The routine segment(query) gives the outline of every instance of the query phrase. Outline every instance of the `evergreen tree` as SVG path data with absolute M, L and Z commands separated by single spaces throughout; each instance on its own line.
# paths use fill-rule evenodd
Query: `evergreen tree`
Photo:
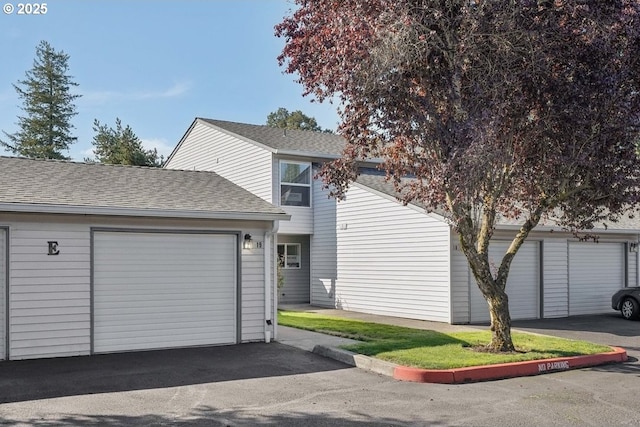
M 68 73 L 69 69 L 68 62 L 70 56 L 61 51 L 56 51 L 47 41 L 41 41 L 36 48 L 36 56 L 32 69 L 26 72 L 26 78 L 13 85 L 23 104 L 21 108 L 25 112 L 25 116 L 18 116 L 18 122 L 19 130 L 12 134 L 5 132 L 6 140 L 0 140 L 0 145 L 6 148 L 14 154 L 21 156 L 34 158 L 67 159 L 63 154 L 77 139 L 71 135 L 72 124 L 71 119 L 77 114 L 74 102 L 80 95 L 71 93 L 71 88 L 77 85 Z
M 129 125 L 123 127 L 120 119 L 116 117 L 116 128 L 114 129 L 102 123 L 95 119 L 93 129 L 96 133 L 92 142 L 95 154 L 95 160 L 85 159 L 88 161 L 96 161 L 101 163 L 143 166 L 160 167 L 164 160 L 162 156 L 159 156 L 156 149 L 150 150 L 145 150 L 140 140 L 135 134 Z

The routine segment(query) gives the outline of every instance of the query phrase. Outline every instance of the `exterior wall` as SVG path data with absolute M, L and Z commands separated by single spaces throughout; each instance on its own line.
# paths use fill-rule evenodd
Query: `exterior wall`
M 328 198 L 328 191 L 322 191 L 322 183 L 314 179 L 313 188 L 313 201 L 315 213 L 313 219 L 313 235 L 311 239 L 311 304 L 317 306 L 335 308 L 335 289 L 337 274 L 337 256 L 336 249 L 337 243 L 336 224 L 336 213 L 337 203 L 334 198 Z
M 216 130 L 204 122 L 196 121 L 194 126 L 182 142 L 165 167 L 171 169 L 179 169 L 212 171 L 242 187 L 261 198 L 269 202 L 273 201 L 271 178 L 272 152 L 245 141 Z
M 639 286 L 638 271 L 638 257 L 639 253 L 630 251 L 627 245 L 627 266 L 628 264 L 627 286 L 632 287 Z
M 301 265 L 300 269 L 288 269 L 284 268 L 281 270 L 285 281 L 283 288 L 279 290 L 279 294 L 278 303 L 310 303 L 310 240 L 308 235 L 286 235 L 278 234 L 277 239 L 277 244 L 290 243 L 296 243 L 300 244 L 301 254 Z
M 7 306 L 6 295 L 6 287 L 7 267 L 6 263 L 7 257 L 7 234 L 6 229 L 0 228 L 0 360 L 6 359 L 6 345 L 7 341 L 6 330 L 6 310 Z
M 421 212 L 361 188 L 355 183 L 348 191 L 346 200 L 337 204 L 337 259 L 336 306 L 342 309 L 409 318 L 450 322 L 450 269 L 449 260 L 450 234 L 448 225 Z
M 545 318 L 555 318 L 568 316 L 568 279 L 568 243 L 566 238 L 546 237 L 543 243 L 543 311 L 542 316 Z
M 569 309 L 569 243 L 577 240 L 569 233 L 533 231 L 528 239 L 540 240 L 542 247 L 542 278 L 541 282 L 542 292 L 542 307 L 541 318 L 558 318 L 570 316 Z M 476 285 L 464 256 L 461 251 L 457 250 L 457 243 L 454 236 L 452 243 L 453 250 L 452 255 L 452 323 L 466 323 L 470 322 L 468 294 L 472 291 L 471 287 Z M 627 252 L 627 274 L 629 286 L 634 286 L 638 278 L 638 253 Z M 637 236 L 633 234 L 602 233 L 600 237 L 600 242 L 635 242 Z M 513 232 L 496 231 L 495 239 L 505 239 L 513 237 Z
M 140 229 L 195 230 L 214 230 L 245 233 L 250 233 L 258 241 L 271 222 L 204 221 L 95 217 L 59 215 L 0 214 L 0 227 L 9 227 L 9 343 L 9 359 L 16 359 L 85 355 L 90 354 L 91 334 L 91 246 L 90 231 L 92 227 L 106 227 Z M 247 250 L 242 250 L 240 278 L 241 282 L 241 341 L 264 341 L 264 249 Z M 57 241 L 60 254 L 56 256 L 48 256 L 48 241 Z
M 470 300 L 472 279 L 471 273 L 466 256 L 459 248 L 456 235 L 452 232 L 451 267 L 451 306 L 452 316 L 451 323 L 456 324 L 462 324 L 469 323 L 471 314 L 470 309 Z
M 281 206 L 280 201 L 280 160 L 288 160 L 274 157 L 272 168 L 272 188 L 273 200 L 269 201 L 278 206 L 291 216 L 291 220 L 280 222 L 279 233 L 286 234 L 312 234 L 314 225 L 314 214 L 315 206 L 314 202 L 315 184 L 317 180 L 313 180 L 311 187 L 311 207 L 287 206 Z M 294 161 L 300 161 L 298 158 Z

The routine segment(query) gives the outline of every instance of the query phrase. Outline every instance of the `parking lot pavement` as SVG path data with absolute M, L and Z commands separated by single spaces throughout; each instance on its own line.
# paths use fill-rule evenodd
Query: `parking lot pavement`
M 451 385 L 406 383 L 347 366 L 302 350 L 276 343 L 134 353 L 0 363 L 0 402 L 0 426 L 189 426 L 389 426 L 591 426 L 640 425 L 637 403 L 640 392 L 640 367 L 637 362 L 561 372 L 545 375 L 471 384 Z M 514 327 L 568 337 L 596 337 L 611 345 L 638 344 L 638 333 L 633 328 L 640 328 L 640 322 L 627 322 L 613 316 L 605 319 L 561 319 L 557 321 L 517 322 Z
M 584 316 L 576 316 L 567 318 L 520 321 L 514 321 L 512 328 L 521 330 L 572 339 L 584 340 L 606 345 L 621 347 L 625 349 L 631 358 L 640 359 L 640 321 L 630 321 L 623 319 L 619 313 Z M 631 360 L 630 363 L 637 363 L 637 360 Z

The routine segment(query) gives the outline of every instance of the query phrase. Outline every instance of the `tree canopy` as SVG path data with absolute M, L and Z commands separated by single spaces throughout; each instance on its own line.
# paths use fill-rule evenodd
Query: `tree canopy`
M 306 92 L 321 100 L 338 96 L 342 105 L 340 132 L 348 141 L 342 159 L 326 165 L 320 175 L 339 198 L 358 174 L 358 161 L 378 157 L 403 202 L 418 200 L 428 209 L 443 212 L 458 233 L 461 248 L 489 306 L 493 335 L 490 350 L 512 351 L 506 282 L 512 259 L 533 228 L 548 216 L 569 230 L 587 230 L 604 221 L 614 221 L 639 201 L 640 168 L 635 145 L 640 131 L 640 0 L 492 0 L 484 1 L 462 0 L 295 0 L 300 7 L 276 27 L 276 35 L 287 39 L 279 60 L 289 73 L 296 73 Z M 499 217 L 519 220 L 520 227 L 497 269 L 492 271 L 487 250 Z
M 115 164 L 158 167 L 162 166 L 164 159 L 158 154 L 156 149 L 150 150 L 144 149 L 141 141 L 135 134 L 130 126 L 123 127 L 120 119 L 116 117 L 116 125 L 115 129 L 105 124 L 101 124 L 97 119 L 94 122 L 93 129 L 96 133 L 93 139 L 92 143 L 94 147 L 95 161 L 108 164 Z M 89 162 L 93 159 L 87 159 Z
M 64 151 L 68 150 L 70 145 L 76 142 L 77 138 L 71 135 L 72 124 L 71 119 L 77 114 L 74 101 L 82 95 L 72 93 L 71 89 L 77 85 L 69 74 L 69 68 L 68 64 L 69 56 L 62 51 L 56 51 L 47 41 L 41 41 L 37 47 L 32 69 L 26 72 L 26 78 L 13 85 L 19 97 L 22 101 L 22 109 L 26 115 L 18 117 L 19 130 L 12 134 L 5 132 L 6 140 L 0 140 L 0 145 L 20 156 L 36 158 L 65 159 Z
M 329 129 L 322 129 L 317 123 L 315 118 L 307 116 L 300 110 L 289 112 L 286 108 L 280 107 L 277 111 L 270 113 L 267 117 L 267 126 L 288 129 L 304 130 L 325 132 L 328 133 L 334 133 Z

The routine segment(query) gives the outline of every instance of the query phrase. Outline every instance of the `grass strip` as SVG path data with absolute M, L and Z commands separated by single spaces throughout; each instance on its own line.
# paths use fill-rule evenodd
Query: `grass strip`
M 278 323 L 282 325 L 358 340 L 363 343 L 341 347 L 347 350 L 406 366 L 428 369 L 447 369 L 573 356 L 601 353 L 611 351 L 609 347 L 582 341 L 571 340 L 543 335 L 518 332 L 511 333 L 518 352 L 512 353 L 490 353 L 479 351 L 476 348 L 489 344 L 491 337 L 490 331 L 477 331 L 448 333 L 367 322 L 357 320 L 326 316 L 314 313 L 287 311 L 278 311 Z

